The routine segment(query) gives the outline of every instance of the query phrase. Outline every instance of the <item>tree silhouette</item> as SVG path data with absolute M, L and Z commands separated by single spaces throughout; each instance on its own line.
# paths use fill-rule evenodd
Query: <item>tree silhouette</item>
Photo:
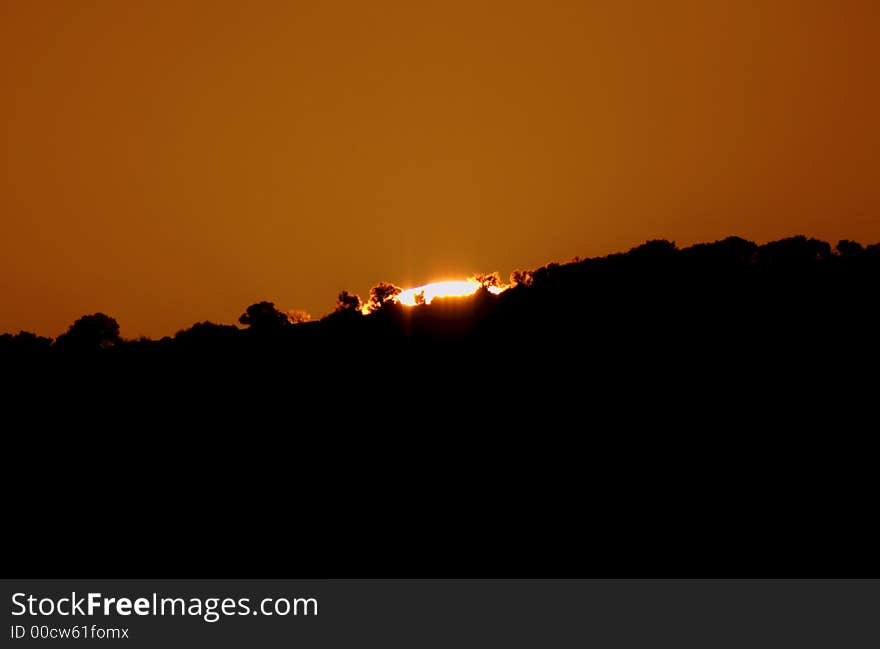
M 478 274 L 473 277 L 474 281 L 479 284 L 480 288 L 487 289 L 491 287 L 499 287 L 501 284 L 500 275 L 496 272 L 486 274 Z
M 113 318 L 102 313 L 96 313 L 83 316 L 77 320 L 69 327 L 68 331 L 58 337 L 55 344 L 61 349 L 83 351 L 94 350 L 111 347 L 117 344 L 121 341 L 118 322 Z
M 681 252 L 684 258 L 698 264 L 710 267 L 751 263 L 758 248 L 755 243 L 736 236 L 731 236 L 719 241 L 696 244 L 682 250 Z
M 280 329 L 290 324 L 287 314 L 275 308 L 274 302 L 263 301 L 251 305 L 247 308 L 245 313 L 240 316 L 239 321 L 241 324 L 249 326 L 253 331 L 270 331 Z
M 862 245 L 857 242 L 843 239 L 839 241 L 836 248 L 839 254 L 844 257 L 857 257 L 863 254 L 865 250 Z
M 529 286 L 532 282 L 532 275 L 531 271 L 525 270 L 514 270 L 510 276 L 510 283 L 516 286 Z
M 15 335 L 5 333 L 0 336 L 0 353 L 9 353 L 25 355 L 30 354 L 40 354 L 49 351 L 53 341 L 49 338 L 38 336 L 33 333 L 25 331 L 21 331 Z
M 767 243 L 759 248 L 757 254 L 759 262 L 773 266 L 786 266 L 793 268 L 825 259 L 831 255 L 831 246 L 826 242 L 800 235 Z
M 343 290 L 338 294 L 336 312 L 356 312 L 360 313 L 361 309 L 361 301 L 360 297 L 345 290 Z
M 370 301 L 369 308 L 371 312 L 377 311 L 393 301 L 396 296 L 400 294 L 402 289 L 392 284 L 385 282 L 381 282 L 373 287 L 370 292 Z
M 225 325 L 217 324 L 207 321 L 194 324 L 188 329 L 177 332 L 174 337 L 174 342 L 189 348 L 197 348 L 216 347 L 233 344 L 235 338 L 241 331 L 233 325 Z
M 669 259 L 675 255 L 678 251 L 675 243 L 667 240 L 659 239 L 654 240 L 650 240 L 638 246 L 633 248 L 627 253 L 630 258 L 652 263 L 662 262 Z

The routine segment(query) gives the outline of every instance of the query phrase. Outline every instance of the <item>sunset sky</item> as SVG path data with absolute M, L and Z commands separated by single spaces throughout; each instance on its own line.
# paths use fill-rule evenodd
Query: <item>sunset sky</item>
M 372 2 L 0 0 L 0 216 L 0 332 L 24 329 L 55 336 L 80 315 L 101 311 L 118 318 L 124 336 L 166 336 L 197 321 L 234 322 L 247 305 L 264 299 L 318 316 L 331 310 L 340 289 L 364 294 L 380 280 L 405 286 L 493 271 L 502 272 L 626 249 L 650 238 L 668 238 L 682 245 L 737 234 L 760 242 L 799 233 L 835 242 L 841 238 L 880 241 L 880 4 L 875 0 L 645 0 Z

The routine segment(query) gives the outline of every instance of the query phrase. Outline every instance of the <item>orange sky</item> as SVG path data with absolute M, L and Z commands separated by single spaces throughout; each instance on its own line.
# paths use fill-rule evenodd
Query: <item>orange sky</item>
M 341 288 L 365 294 L 380 279 L 407 286 L 498 269 L 505 277 L 512 269 L 622 250 L 649 238 L 666 237 L 682 245 L 736 233 L 760 242 L 800 232 L 828 240 L 880 241 L 880 5 L 874 0 L 647 0 L 368 2 L 357 0 L 250 2 L 0 0 L 0 130 L 0 216 L 0 331 L 30 330 L 56 336 L 80 315 L 101 310 L 119 319 L 124 336 L 170 334 L 200 319 L 232 323 L 248 304 L 264 299 L 319 315 L 330 310 Z

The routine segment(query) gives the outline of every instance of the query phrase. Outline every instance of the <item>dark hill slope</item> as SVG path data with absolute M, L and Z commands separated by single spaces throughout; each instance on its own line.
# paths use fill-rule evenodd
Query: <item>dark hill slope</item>
M 31 522 L 15 555 L 90 561 L 96 565 L 141 566 L 157 562 L 190 575 L 302 576 L 304 556 L 315 572 L 390 574 L 415 566 L 432 574 L 474 574 L 607 575 L 732 574 L 785 576 L 824 566 L 836 575 L 861 574 L 868 554 L 878 387 L 880 248 L 794 237 L 760 246 L 737 238 L 679 249 L 667 241 L 652 241 L 623 254 L 547 266 L 518 275 L 518 285 L 496 296 L 487 291 L 412 308 L 388 303 L 364 317 L 351 296 L 342 296 L 339 310 L 315 323 L 292 324 L 269 303 L 254 304 L 243 317 L 246 328 L 201 323 L 164 340 L 121 341 L 113 318 L 89 315 L 54 342 L 25 334 L 3 337 L 0 346 L 5 383 L 11 519 Z M 106 540 L 126 551 L 121 563 L 110 563 Z

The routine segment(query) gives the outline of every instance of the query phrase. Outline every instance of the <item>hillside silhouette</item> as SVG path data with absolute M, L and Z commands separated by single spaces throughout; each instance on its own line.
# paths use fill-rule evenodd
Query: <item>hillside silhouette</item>
M 721 354 L 714 365 L 742 352 L 759 360 L 761 351 L 792 355 L 797 349 L 821 364 L 825 353 L 845 362 L 847 352 L 866 354 L 877 308 L 875 291 L 880 265 L 880 244 L 865 246 L 844 239 L 833 249 L 828 243 L 799 236 L 760 245 L 735 237 L 680 249 L 666 240 L 649 241 L 625 253 L 559 263 L 512 274 L 512 288 L 496 296 L 483 289 L 466 298 L 437 298 L 433 303 L 407 307 L 393 302 L 400 289 L 388 283 L 377 284 L 366 301 L 343 290 L 335 311 L 316 321 L 283 312 L 266 300 L 248 306 L 239 320 L 240 327 L 203 322 L 159 340 L 121 338 L 116 319 L 101 313 L 85 315 L 53 340 L 27 332 L 0 335 L 0 353 L 7 362 L 18 359 L 64 364 L 113 362 L 117 368 L 153 362 L 185 362 L 204 356 L 234 364 L 241 361 L 284 363 L 295 359 L 298 366 L 312 369 L 341 360 L 371 370 L 390 369 L 395 363 L 424 358 L 426 365 L 452 355 L 456 361 L 480 362 L 518 358 L 540 363 L 553 363 L 552 354 L 567 350 L 610 362 L 614 356 L 644 365 L 671 356 L 707 361 L 706 352 Z M 498 285 L 497 275 L 477 276 L 485 286 Z
M 382 282 L 365 298 L 341 291 L 336 310 L 318 320 L 283 312 L 270 301 L 257 302 L 245 308 L 238 326 L 201 322 L 160 340 L 121 338 L 116 319 L 101 313 L 82 316 L 54 340 L 24 332 L 0 337 L 0 352 L 17 389 L 87 407 L 94 405 L 93 390 L 100 385 L 102 408 L 144 408 L 148 413 L 215 402 L 243 417 L 252 417 L 251 403 L 283 405 L 300 417 L 325 417 L 327 400 L 345 403 L 350 425 L 379 420 L 387 424 L 412 418 L 448 417 L 464 406 L 492 418 L 539 419 L 570 417 L 574 406 L 586 408 L 592 421 L 617 412 L 656 422 L 659 415 L 674 413 L 680 425 L 703 412 L 789 418 L 844 397 L 853 400 L 874 386 L 863 379 L 876 371 L 880 246 L 841 241 L 835 246 L 798 235 L 761 245 L 736 237 L 679 249 L 668 240 L 649 241 L 624 253 L 548 265 L 511 274 L 511 288 L 495 295 L 487 289 L 500 283 L 496 275 L 477 276 L 483 287 L 471 296 L 405 306 L 394 301 L 401 289 Z M 200 408 L 200 416 L 220 416 L 211 409 Z
M 170 528 L 201 526 L 265 556 L 246 541 L 287 520 L 306 526 L 337 565 L 359 565 L 344 542 L 355 535 L 361 549 L 386 565 L 402 565 L 395 543 L 425 543 L 455 567 L 481 547 L 481 567 L 504 565 L 506 543 L 533 543 L 542 560 L 574 566 L 586 534 L 600 534 L 609 557 L 625 556 L 629 566 L 655 566 L 658 553 L 678 565 L 697 565 L 680 535 L 722 536 L 734 546 L 758 529 L 778 531 L 783 500 L 786 529 L 836 517 L 849 529 L 864 523 L 862 494 L 871 493 L 868 436 L 876 419 L 880 246 L 841 241 L 836 246 L 800 236 L 760 245 L 735 237 L 680 249 L 668 241 L 652 240 L 627 252 L 514 272 L 512 287 L 497 295 L 482 287 L 471 297 L 442 299 L 408 308 L 395 302 L 396 286 L 381 283 L 364 299 L 343 291 L 333 312 L 314 322 L 284 313 L 265 300 L 244 308 L 238 326 L 201 322 L 162 340 L 124 340 L 112 316 L 84 315 L 54 340 L 25 333 L 0 337 L 8 408 L 23 411 L 31 429 L 52 432 L 12 437 L 48 445 L 60 465 L 70 457 L 112 458 L 121 472 L 107 476 L 105 464 L 95 471 L 104 485 L 150 484 L 157 498 L 142 501 L 137 515 L 153 521 L 149 537 L 140 522 L 127 538 L 153 552 Z M 796 563 L 800 555 L 789 536 L 777 550 Z M 119 494 L 106 505 L 112 511 L 131 511 L 131 502 Z M 756 550 L 736 555 L 736 567 L 752 566 Z M 190 550 L 207 561 L 218 559 L 201 546 Z M 197 501 L 179 500 L 180 493 L 205 494 Z M 654 535 L 646 555 L 645 530 Z
M 563 371 L 568 385 L 603 375 L 610 380 L 640 383 L 662 376 L 709 377 L 728 385 L 739 379 L 753 385 L 779 376 L 794 380 L 820 380 L 824 372 L 834 377 L 870 361 L 877 352 L 877 290 L 880 273 L 880 246 L 841 241 L 834 249 L 825 242 L 800 236 L 758 245 L 737 237 L 679 249 L 670 241 L 652 240 L 627 252 L 514 272 L 510 289 L 496 296 L 483 289 L 466 298 L 441 298 L 409 308 L 393 301 L 399 289 L 384 282 L 373 288 L 363 315 L 361 297 L 342 291 L 335 311 L 316 321 L 293 318 L 266 301 L 248 306 L 239 321 L 241 327 L 203 322 L 159 340 L 121 338 L 116 320 L 102 313 L 82 316 L 54 340 L 24 332 L 0 336 L 0 353 L 7 363 L 55 371 L 90 372 L 103 369 L 142 384 L 148 375 L 175 382 L 183 369 L 208 382 L 301 383 L 310 375 L 353 390 L 378 378 L 413 389 L 409 376 L 430 382 L 457 376 L 465 390 L 499 399 L 514 396 L 537 378 L 523 371 Z M 480 378 L 499 378 L 503 383 L 480 388 Z M 481 277 L 486 286 L 497 283 L 496 276 Z

